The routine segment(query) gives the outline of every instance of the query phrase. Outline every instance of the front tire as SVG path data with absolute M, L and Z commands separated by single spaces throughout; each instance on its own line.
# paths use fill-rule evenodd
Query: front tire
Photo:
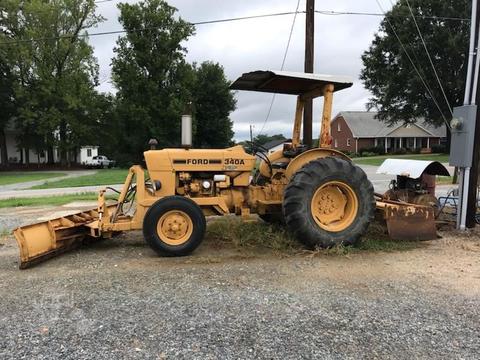
M 206 222 L 205 217 L 200 207 L 193 201 L 187 198 L 178 196 L 168 196 L 157 201 L 150 207 L 145 216 L 143 224 L 143 234 L 146 241 L 159 255 L 183 256 L 189 254 L 199 246 L 203 239 L 206 227 Z
M 363 170 L 346 160 L 331 157 L 310 161 L 294 175 L 287 187 L 284 194 L 283 211 L 287 226 L 297 239 L 311 249 L 319 247 L 326 248 L 338 245 L 354 245 L 366 231 L 369 224 L 374 218 L 375 204 L 373 187 Z

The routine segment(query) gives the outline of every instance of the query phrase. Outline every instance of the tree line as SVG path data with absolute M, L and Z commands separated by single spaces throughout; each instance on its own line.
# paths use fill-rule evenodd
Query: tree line
M 196 32 L 194 26 L 179 17 L 176 9 L 163 0 L 146 0 L 135 4 L 121 3 L 117 5 L 120 11 L 119 21 L 125 32 L 116 42 L 112 64 L 112 81 L 115 93 L 101 93 L 96 89 L 99 84 L 99 66 L 88 38 L 88 32 L 106 20 L 97 12 L 95 0 L 3 0 L 0 7 L 0 147 L 2 164 L 9 163 L 5 132 L 13 127 L 19 135 L 16 140 L 19 148 L 26 149 L 24 163 L 30 163 L 29 150 L 39 153 L 46 153 L 49 162 L 54 162 L 53 149 L 57 149 L 63 166 L 73 160 L 71 155 L 84 145 L 99 145 L 103 154 L 110 156 L 122 165 L 140 161 L 150 138 L 156 138 L 160 147 L 178 146 L 180 139 L 180 117 L 187 103 L 193 103 L 194 125 L 194 145 L 198 147 L 223 148 L 232 144 L 233 132 L 229 114 L 237 107 L 222 65 L 207 61 L 200 64 L 189 64 L 185 58 L 187 50 L 182 44 Z

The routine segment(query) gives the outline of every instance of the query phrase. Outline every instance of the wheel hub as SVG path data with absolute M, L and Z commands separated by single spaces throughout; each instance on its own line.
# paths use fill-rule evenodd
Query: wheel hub
M 329 231 L 341 231 L 350 226 L 356 216 L 358 208 L 358 201 L 355 193 L 351 187 L 343 182 L 333 181 L 324 184 L 317 189 L 312 199 L 311 205 L 312 215 L 316 223 L 321 227 Z
M 159 220 L 157 226 L 157 232 L 161 240 L 170 245 L 179 245 L 183 243 L 188 240 L 192 233 L 193 229 L 193 224 L 191 218 L 187 214 L 182 211 L 173 210 L 165 213 Z

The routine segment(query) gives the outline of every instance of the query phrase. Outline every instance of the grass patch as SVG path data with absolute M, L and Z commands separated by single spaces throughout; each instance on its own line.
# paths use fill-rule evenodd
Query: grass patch
M 47 189 L 54 188 L 77 187 L 87 186 L 106 185 L 111 185 L 124 183 L 126 177 L 128 173 L 128 169 L 100 169 L 94 174 L 65 179 L 64 180 L 49 182 L 48 181 L 43 184 L 32 187 L 32 189 Z
M 96 200 L 98 195 L 97 193 L 93 192 L 85 192 L 87 193 L 65 195 L 53 196 L 40 197 L 28 198 L 13 198 L 0 200 L 0 208 L 14 207 L 27 206 L 44 206 L 48 205 L 57 206 L 63 205 L 73 201 L 92 200 Z
M 452 185 L 453 177 L 451 176 L 437 176 L 436 180 L 436 184 L 448 184 Z
M 208 224 L 205 237 L 211 243 L 218 245 L 223 245 L 227 244 L 232 245 L 236 248 L 244 248 L 249 249 L 260 248 L 269 249 L 282 252 L 294 252 L 302 249 L 302 246 L 288 233 L 284 227 L 265 223 L 261 221 L 243 222 L 240 217 L 232 216 L 228 216 L 215 219 Z
M 65 176 L 66 174 L 62 173 L 40 172 L 0 172 L 0 185 L 6 185 L 20 183 L 40 180 L 57 177 Z
M 358 164 L 367 165 L 380 166 L 386 158 L 402 159 L 419 160 L 433 161 L 437 161 L 441 163 L 448 163 L 449 159 L 449 154 L 409 154 L 407 155 L 389 155 L 379 156 L 354 158 L 353 161 Z
M 267 224 L 261 221 L 243 223 L 239 217 L 229 217 L 214 219 L 208 225 L 205 238 L 209 242 L 220 246 L 225 245 L 233 245 L 234 248 L 251 250 L 268 249 L 285 254 L 304 254 L 310 256 L 322 255 L 331 256 L 342 256 L 362 252 L 389 252 L 410 250 L 420 246 L 419 242 L 396 241 L 389 238 L 386 232 L 386 228 L 378 222 L 372 223 L 367 232 L 356 246 L 338 246 L 328 249 L 319 249 L 312 251 L 306 250 L 304 246 L 295 239 L 287 231 L 283 226 Z

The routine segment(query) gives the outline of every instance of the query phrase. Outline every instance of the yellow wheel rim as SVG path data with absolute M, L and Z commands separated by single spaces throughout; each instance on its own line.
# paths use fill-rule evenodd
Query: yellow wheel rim
M 191 219 L 185 212 L 177 210 L 171 210 L 162 215 L 159 220 L 157 224 L 157 231 L 158 235 L 163 242 L 169 245 L 180 245 L 186 242 L 191 237 L 193 230 L 193 223 Z
M 331 232 L 338 232 L 346 229 L 352 224 L 356 217 L 358 210 L 358 199 L 355 193 L 351 187 L 345 183 L 338 181 L 331 181 L 324 184 L 317 189 L 311 201 L 311 212 L 314 220 L 321 228 Z

